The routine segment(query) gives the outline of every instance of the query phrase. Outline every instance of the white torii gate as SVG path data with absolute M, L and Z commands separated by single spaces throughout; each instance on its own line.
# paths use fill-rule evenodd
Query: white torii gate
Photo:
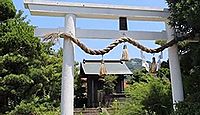
M 173 29 L 167 24 L 168 20 L 169 12 L 167 9 L 156 9 L 140 7 L 125 6 L 111 5 L 100 4 L 80 3 L 58 2 L 53 1 L 31 0 L 24 0 L 24 4 L 27 9 L 29 9 L 32 15 L 42 16 L 65 17 L 65 23 L 64 28 L 57 28 L 53 29 L 45 28 L 38 28 L 34 31 L 36 36 L 43 36 L 44 34 L 61 31 L 62 32 L 70 33 L 78 38 L 86 38 L 101 39 L 118 38 L 122 36 L 122 32 L 121 34 L 120 31 L 112 30 L 98 30 L 82 29 L 76 28 L 76 18 L 84 18 L 107 19 L 112 19 L 117 20 L 121 17 L 126 17 L 130 20 L 147 21 L 154 21 L 165 22 L 166 31 L 158 32 L 136 31 L 127 31 L 126 35 L 133 38 L 137 40 L 155 40 L 160 39 L 167 40 L 171 40 L 174 38 L 173 33 Z M 61 106 L 61 115 L 73 115 L 74 107 L 73 105 L 74 101 L 74 47 L 72 42 L 68 39 L 64 39 L 63 46 L 63 66 L 62 71 Z M 184 100 L 183 94 L 182 77 L 181 79 L 180 65 L 178 56 L 177 51 L 177 46 L 176 44 L 169 48 L 168 48 L 171 82 L 172 90 L 173 104 Z

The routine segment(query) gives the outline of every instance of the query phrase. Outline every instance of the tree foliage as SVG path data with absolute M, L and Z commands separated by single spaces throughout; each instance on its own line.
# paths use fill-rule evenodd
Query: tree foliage
M 12 1 L 13 0 L 0 0 L 0 22 L 3 21 L 8 20 L 6 19 L 14 18 L 16 13 L 16 10 L 14 5 Z
M 178 44 L 179 46 L 179 53 L 181 65 L 181 69 L 184 85 L 184 87 L 185 101 L 181 103 L 177 104 L 177 109 L 175 113 L 173 114 L 199 114 L 199 110 L 200 106 L 199 106 L 200 101 L 197 95 L 199 95 L 200 93 L 199 89 L 200 87 L 200 45 L 197 41 L 197 43 L 186 42 L 182 42 Z M 171 15 L 169 19 L 170 19 L 170 25 L 175 28 L 176 32 L 176 34 L 183 34 L 181 33 L 197 35 L 200 33 L 200 5 L 200 1 L 198 0 L 167 0 L 170 9 Z M 195 36 L 198 37 L 200 36 Z
M 198 0 L 167 0 L 168 5 L 170 9 L 171 15 L 169 19 L 170 19 L 170 25 L 172 25 L 177 31 L 178 32 L 185 33 L 193 31 L 195 33 L 200 33 L 200 24 L 199 19 L 200 21 L 200 1 Z
M 22 17 L 22 12 L 20 11 L 15 18 L 6 20 L 0 24 L 0 99 L 1 97 L 0 104 L 0 113 L 4 113 L 13 109 L 19 104 L 23 101 L 28 101 L 32 100 L 37 97 L 41 99 L 40 104 L 47 102 L 51 103 L 51 106 L 58 107 L 60 103 L 61 69 L 62 64 L 62 60 L 60 52 L 56 52 L 51 49 L 52 43 L 42 43 L 39 38 L 34 37 L 34 27 L 28 24 L 28 22 L 24 21 L 25 17 Z M 49 97 L 48 100 L 45 100 L 45 97 Z
M 51 48 L 54 44 L 50 42 L 48 43 L 44 43 L 38 38 L 34 36 L 34 27 L 29 24 L 29 22 L 25 21 L 25 17 L 22 16 L 23 12 L 19 11 L 14 18 L 5 20 L 4 22 L 0 23 L 0 99 L 0 114 L 6 112 L 6 111 L 10 114 L 30 114 L 25 112 L 29 111 L 31 115 L 31 113 L 39 114 L 38 111 L 43 112 L 49 111 L 49 114 L 55 108 L 60 107 L 61 85 L 62 58 L 62 49 L 58 49 L 58 51 L 55 51 Z M 75 104 L 82 96 L 82 85 L 78 75 L 79 69 L 77 62 L 75 65 Z
M 34 98 L 34 100 L 30 102 L 23 101 L 18 105 L 15 107 L 16 108 L 7 114 L 10 115 L 55 115 L 60 114 L 60 110 L 59 108 L 55 108 L 51 106 L 50 107 L 52 108 L 47 108 L 46 105 L 47 104 L 49 103 L 42 103 L 44 104 L 38 103 L 39 99 L 40 98 Z
M 186 115 L 190 115 L 188 114 L 193 115 L 199 115 L 200 113 L 200 95 L 199 95 L 200 93 L 198 92 L 196 93 L 195 93 L 191 95 L 187 96 L 187 97 L 184 101 L 177 104 L 176 105 L 176 111 L 173 112 L 173 115 L 184 115 L 182 114 Z
M 81 108 L 85 105 L 84 104 L 86 105 L 87 103 L 87 99 L 85 94 L 84 93 L 86 92 L 86 88 L 84 87 L 83 86 L 84 81 L 82 81 L 80 76 L 79 73 L 80 73 L 79 68 L 80 70 L 79 65 L 79 63 L 77 62 L 75 62 L 74 71 L 74 97 L 75 95 L 74 102 L 74 107 L 77 108 Z
M 108 75 L 106 76 L 105 76 L 104 80 L 105 78 L 105 80 L 103 84 L 103 91 L 104 91 L 106 95 L 111 94 L 114 92 L 115 85 L 117 77 L 117 76 L 112 75 Z
M 168 78 L 166 78 L 167 74 L 164 75 L 165 72 L 163 72 L 162 79 L 160 76 L 156 77 L 151 75 L 151 74 L 146 73 L 146 71 L 142 70 L 138 70 L 134 72 L 133 77 L 135 77 L 138 79 L 132 79 L 130 83 L 132 83 L 126 90 L 127 100 L 118 107 L 119 108 L 117 112 L 115 112 L 115 114 L 120 115 L 142 115 L 146 114 L 150 115 L 154 114 L 159 115 L 169 115 L 172 109 L 171 93 L 170 82 Z
M 167 1 L 168 3 L 170 8 L 170 12 L 173 14 L 170 17 L 170 24 L 177 29 L 179 33 L 188 32 L 192 31 L 194 33 L 199 33 L 200 29 L 200 21 L 199 23 L 200 17 L 200 1 L 198 0 L 177 0 L 175 1 L 169 0 Z M 179 50 L 181 66 L 181 71 L 182 71 L 185 89 L 185 95 L 186 97 L 191 94 L 198 92 L 199 92 L 200 80 L 199 78 L 200 72 L 199 74 L 200 62 L 200 45 L 199 43 L 181 42 L 183 43 L 179 44 Z

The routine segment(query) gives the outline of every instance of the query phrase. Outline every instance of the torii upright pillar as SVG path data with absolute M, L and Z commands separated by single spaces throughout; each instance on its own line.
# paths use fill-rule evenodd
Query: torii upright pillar
M 73 115 L 74 109 L 73 105 L 74 101 L 74 50 L 73 43 L 68 39 L 64 39 L 63 46 L 63 59 L 62 76 L 61 101 L 61 115 Z M 76 18 L 75 20 L 75 15 L 71 14 L 69 14 L 65 16 L 65 32 L 68 33 L 73 34 L 71 35 L 75 36 L 75 28 L 76 22 L 75 24 Z
M 174 44 L 174 45 L 168 48 L 169 64 L 170 68 L 170 72 L 171 82 L 172 92 L 173 104 L 179 103 L 178 102 L 185 100 L 184 99 L 183 91 L 182 76 L 181 78 L 180 64 L 178 56 L 178 51 L 177 44 Z M 174 39 L 174 35 L 173 35 L 174 33 L 172 28 L 166 23 L 165 25 L 166 27 L 167 36 L 169 41 L 173 39 Z M 174 109 L 175 109 L 175 105 L 174 105 Z

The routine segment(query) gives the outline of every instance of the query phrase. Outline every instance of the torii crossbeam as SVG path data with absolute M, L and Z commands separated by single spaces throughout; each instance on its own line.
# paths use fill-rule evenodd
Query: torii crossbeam
M 100 4 L 80 3 L 58 2 L 53 1 L 33 0 L 24 0 L 25 7 L 30 10 L 32 15 L 42 16 L 65 17 L 65 23 L 64 28 L 51 29 L 47 28 L 39 28 L 35 30 L 35 36 L 42 36 L 47 33 L 56 32 L 60 31 L 63 32 L 70 33 L 79 38 L 90 38 L 103 39 L 118 38 L 123 35 L 119 31 L 113 30 L 96 30 L 80 29 L 76 28 L 76 18 L 85 18 L 106 19 L 110 19 L 117 20 L 121 17 L 126 17 L 130 20 L 147 21 L 154 21 L 165 22 L 166 31 L 158 32 L 134 31 L 126 31 L 127 36 L 133 37 L 138 40 L 155 40 L 159 39 L 172 40 L 173 38 L 173 29 L 167 24 L 170 13 L 167 9 L 161 9 L 138 7 L 126 6 L 110 5 Z M 63 50 L 63 59 L 62 80 L 61 103 L 61 115 L 73 115 L 74 89 L 73 84 L 74 86 L 74 48 L 72 43 L 69 39 L 64 39 Z M 178 101 L 183 101 L 184 97 L 183 96 L 183 90 L 179 59 L 178 60 L 177 48 L 176 44 L 171 47 L 168 50 L 170 68 L 170 72 L 172 89 L 173 103 L 180 102 Z

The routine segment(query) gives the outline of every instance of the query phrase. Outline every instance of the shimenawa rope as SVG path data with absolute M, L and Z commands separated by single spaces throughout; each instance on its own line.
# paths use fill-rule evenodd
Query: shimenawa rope
M 98 50 L 94 50 L 89 48 L 81 42 L 78 38 L 74 37 L 70 34 L 64 33 L 50 33 L 52 34 L 48 34 L 43 37 L 44 39 L 44 41 L 55 41 L 59 38 L 62 37 L 66 39 L 70 39 L 72 41 L 83 50 L 87 53 L 93 55 L 103 55 L 109 52 L 118 45 L 122 43 L 127 42 L 135 46 L 141 50 L 146 52 L 149 53 L 158 53 L 162 51 L 166 48 L 170 47 L 176 43 L 181 40 L 181 41 L 186 39 L 190 36 L 183 36 L 172 40 L 162 46 L 159 47 L 154 49 L 148 48 L 144 46 L 138 42 L 134 39 L 129 37 L 121 37 L 118 39 L 114 41 L 105 48 L 103 49 Z

